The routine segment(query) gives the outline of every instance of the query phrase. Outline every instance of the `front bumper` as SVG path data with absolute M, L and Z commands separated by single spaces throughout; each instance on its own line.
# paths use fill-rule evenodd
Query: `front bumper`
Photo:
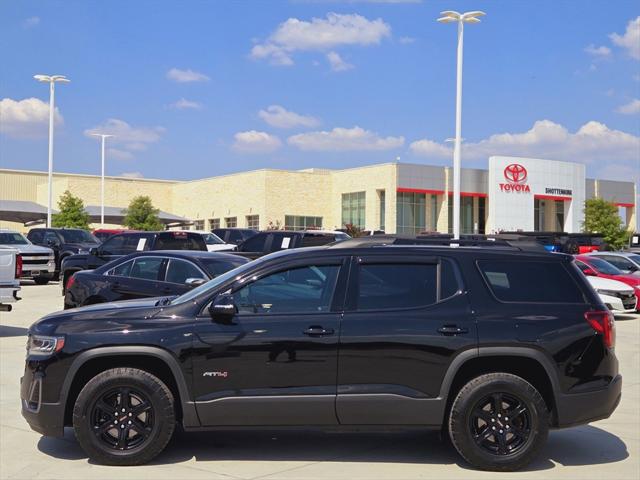
M 587 392 L 571 394 L 560 394 L 557 400 L 557 428 L 565 428 L 588 423 L 607 418 L 615 411 L 621 399 L 622 381 L 622 377 L 618 374 L 609 384 L 606 388 Z
M 25 375 L 20 379 L 21 387 L 21 399 L 22 415 L 33 430 L 45 436 L 62 437 L 64 433 L 64 404 L 60 403 L 49 403 L 43 402 L 43 376 L 37 374 L 33 376 Z

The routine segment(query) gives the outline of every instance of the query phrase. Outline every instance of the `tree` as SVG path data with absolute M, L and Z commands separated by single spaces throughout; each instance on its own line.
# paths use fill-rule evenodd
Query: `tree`
M 622 248 L 628 243 L 629 233 L 624 227 L 618 214 L 618 210 L 615 204 L 606 201 L 600 198 L 593 198 L 585 201 L 583 231 L 589 233 L 596 233 L 602 235 L 604 240 L 611 248 L 618 249 Z
M 60 198 L 58 202 L 59 213 L 52 216 L 52 227 L 59 227 L 89 229 L 89 216 L 85 209 L 82 199 L 71 194 L 70 190 L 66 190 Z
M 123 225 L 131 229 L 137 230 L 152 231 L 162 230 L 163 226 L 158 217 L 159 209 L 155 209 L 149 196 L 139 196 L 132 199 L 128 208 L 124 210 L 125 217 L 123 221 Z

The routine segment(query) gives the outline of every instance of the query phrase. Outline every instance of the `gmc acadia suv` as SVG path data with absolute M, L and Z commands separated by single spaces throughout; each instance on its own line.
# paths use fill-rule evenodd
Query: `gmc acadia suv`
M 178 423 L 185 431 L 255 426 L 309 426 L 321 428 L 414 427 L 445 429 L 458 452 L 476 468 L 507 471 L 522 468 L 542 450 L 549 429 L 575 426 L 611 416 L 621 397 L 621 382 L 614 350 L 615 329 L 612 316 L 568 255 L 530 252 L 497 245 L 493 248 L 430 246 L 367 245 L 361 240 L 349 240 L 336 245 L 277 252 L 232 270 L 181 296 L 95 305 L 47 315 L 30 327 L 25 371 L 21 383 L 22 413 L 33 429 L 47 436 L 61 436 L 65 426 L 73 426 L 77 439 L 91 459 L 103 464 L 130 465 L 146 463 L 166 447 Z

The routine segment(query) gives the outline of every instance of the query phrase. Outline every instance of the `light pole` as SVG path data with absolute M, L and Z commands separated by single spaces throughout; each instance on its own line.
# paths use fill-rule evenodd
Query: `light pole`
M 91 136 L 101 137 L 101 227 L 104 228 L 104 218 L 105 196 L 105 139 L 114 136 L 109 134 L 92 133 Z
M 62 75 L 34 75 L 35 79 L 41 82 L 48 82 L 50 86 L 49 115 L 49 131 L 48 166 L 48 193 L 47 216 L 47 227 L 51 228 L 52 204 L 52 184 L 53 162 L 53 148 L 54 126 L 55 94 L 55 83 L 58 82 L 67 83 L 71 81 Z
M 479 23 L 481 19 L 477 18 L 485 15 L 483 11 L 475 11 L 467 12 L 462 14 L 455 11 L 443 11 L 437 21 L 443 23 L 447 23 L 458 22 L 457 69 L 456 96 L 456 115 L 455 136 L 453 166 L 453 235 L 454 239 L 460 239 L 460 180 L 461 158 L 461 120 L 462 98 L 462 75 L 463 53 L 463 43 L 464 23 Z

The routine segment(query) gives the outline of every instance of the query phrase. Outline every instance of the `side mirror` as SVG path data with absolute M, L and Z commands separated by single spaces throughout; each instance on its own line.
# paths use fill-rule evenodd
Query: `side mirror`
M 185 284 L 190 287 L 194 287 L 199 286 L 207 282 L 207 280 L 202 278 L 198 278 L 192 277 L 194 278 L 188 278 L 185 280 Z
M 99 256 L 100 252 L 98 247 L 92 247 L 89 249 L 89 253 L 94 256 Z
M 589 268 L 584 270 L 583 271 L 584 275 L 589 276 L 597 276 L 597 274 L 593 269 Z
M 209 311 L 212 321 L 219 323 L 228 325 L 232 324 L 232 320 L 237 312 L 237 308 L 231 295 L 221 295 L 212 302 L 209 307 Z

